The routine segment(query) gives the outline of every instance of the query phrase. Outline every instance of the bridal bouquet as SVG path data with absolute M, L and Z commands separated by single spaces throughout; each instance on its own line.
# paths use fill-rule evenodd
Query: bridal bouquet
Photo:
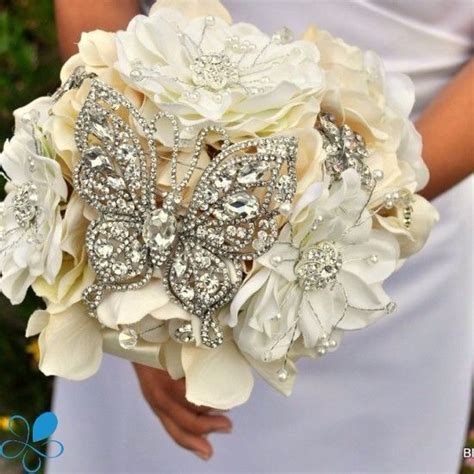
M 45 301 L 45 308 L 34 311 L 27 328 L 27 337 L 39 335 L 42 372 L 81 381 L 98 371 L 104 351 L 140 363 L 167 370 L 173 378 L 186 378 L 187 398 L 195 404 L 225 409 L 244 403 L 252 390 L 254 370 L 279 391 L 290 395 L 296 374 L 295 361 L 302 356 L 318 358 L 337 348 L 345 331 L 362 329 L 397 308 L 383 289 L 384 281 L 423 246 L 437 217 L 435 209 L 416 193 L 429 179 L 421 154 L 420 137 L 408 117 L 414 101 L 413 85 L 405 75 L 386 73 L 379 58 L 313 27 L 298 41 L 286 27 L 268 36 L 251 24 L 234 23 L 218 0 L 157 1 L 148 16 L 136 16 L 125 31 L 110 33 L 97 31 L 82 35 L 79 52 L 62 67 L 62 86 L 51 97 L 43 97 L 15 112 L 16 124 L 14 138 L 6 142 L 0 160 L 7 181 L 0 216 L 0 289 L 14 305 L 22 302 L 29 287 Z

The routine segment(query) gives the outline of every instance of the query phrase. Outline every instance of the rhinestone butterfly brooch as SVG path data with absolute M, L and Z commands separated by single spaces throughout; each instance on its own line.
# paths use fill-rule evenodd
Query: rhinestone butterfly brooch
M 216 317 L 219 309 L 232 300 L 241 285 L 243 265 L 268 251 L 278 237 L 278 217 L 289 212 L 296 187 L 295 163 L 297 154 L 297 140 L 290 136 L 251 139 L 231 144 L 226 132 L 217 126 L 208 126 L 198 133 L 191 158 L 186 164 L 179 161 L 179 127 L 177 118 L 162 111 L 149 123 L 124 96 L 90 74 L 78 73 L 66 82 L 58 96 L 70 88 L 79 87 L 86 78 L 91 80 L 90 90 L 76 121 L 75 141 L 82 157 L 74 171 L 74 187 L 81 197 L 98 212 L 98 217 L 90 223 L 87 233 L 86 246 L 90 264 L 96 275 L 95 282 L 84 291 L 83 298 L 92 316 L 96 316 L 97 309 L 107 292 L 136 290 L 147 284 L 154 274 L 160 276 L 171 298 L 201 322 L 200 336 L 202 344 L 213 349 L 223 342 L 223 334 Z M 220 147 L 200 176 L 187 209 L 183 205 L 182 195 L 198 165 L 199 158 L 206 147 L 207 135 L 220 136 Z M 170 157 L 158 156 L 156 149 L 157 122 L 164 118 L 172 123 L 174 143 Z M 163 194 L 156 186 L 160 160 L 170 164 L 171 189 Z M 178 179 L 178 165 L 187 166 L 184 175 Z M 187 331 L 181 331 L 188 339 Z

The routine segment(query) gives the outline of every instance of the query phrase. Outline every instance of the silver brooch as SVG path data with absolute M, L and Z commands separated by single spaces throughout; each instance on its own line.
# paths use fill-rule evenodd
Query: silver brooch
M 170 296 L 187 311 L 201 319 L 201 343 L 212 348 L 222 343 L 223 335 L 215 316 L 220 308 L 233 298 L 242 282 L 242 262 L 256 258 L 269 250 L 278 236 L 277 216 L 289 212 L 296 187 L 295 163 L 297 152 L 297 139 L 285 136 L 253 139 L 231 144 L 223 128 L 211 126 L 203 129 L 197 136 L 193 154 L 187 165 L 178 160 L 179 129 L 177 118 L 162 112 L 148 123 L 126 98 L 96 78 L 92 78 L 90 90 L 77 119 L 75 139 L 82 158 L 74 171 L 74 187 L 84 200 L 99 212 L 99 217 L 91 222 L 87 232 L 86 245 L 90 263 L 96 274 L 96 281 L 83 293 L 83 298 L 93 316 L 106 292 L 135 290 L 147 284 L 158 268 Z M 209 134 L 221 136 L 221 149 L 202 173 L 187 209 L 182 206 L 182 192 L 189 183 Z M 157 155 L 155 142 L 156 124 L 161 119 L 168 119 L 173 126 L 174 142 L 171 159 Z M 171 189 L 165 194 L 158 191 L 156 184 L 159 164 L 166 159 L 171 161 Z M 178 182 L 178 164 L 188 167 Z M 78 80 L 71 80 L 68 84 L 77 86 Z M 138 134 L 128 124 L 135 123 Z M 81 73 L 84 79 L 91 76 Z
M 377 175 L 373 176 L 371 170 L 365 161 L 369 154 L 364 140 L 362 136 L 354 131 L 347 123 L 339 127 L 333 115 L 326 113 L 320 113 L 316 126 L 323 138 L 323 148 L 326 152 L 325 169 L 334 181 L 339 180 L 343 171 L 350 168 L 355 169 L 361 177 L 361 182 L 364 187 L 368 189 L 373 187 L 378 177 Z

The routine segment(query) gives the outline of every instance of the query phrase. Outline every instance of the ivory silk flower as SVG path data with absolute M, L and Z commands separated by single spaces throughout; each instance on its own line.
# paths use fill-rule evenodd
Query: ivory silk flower
M 62 259 L 62 253 L 59 245 L 62 231 L 60 209 L 59 204 L 67 198 L 67 188 L 58 164 L 52 157 L 42 127 L 51 104 L 50 98 L 41 98 L 15 112 L 15 133 L 12 139 L 5 143 L 3 152 L 0 156 L 0 165 L 8 176 L 6 188 L 7 195 L 2 205 L 0 224 L 0 256 L 1 290 L 15 305 L 22 302 L 28 289 L 38 277 L 42 276 L 47 282 L 52 282 L 59 271 Z
M 314 348 L 321 354 L 334 347 L 340 331 L 363 328 L 394 307 L 382 288 L 382 282 L 396 270 L 399 253 L 398 243 L 390 233 L 372 228 L 372 219 L 365 209 L 368 194 L 361 189 L 360 176 L 353 170 L 347 170 L 342 175 L 342 180 L 331 187 L 316 184 L 309 188 L 297 204 L 281 234 L 278 241 L 268 253 L 258 259 L 260 269 L 247 279 L 232 303 L 230 325 L 235 326 L 234 335 L 238 347 L 253 358 L 266 362 L 286 359 L 290 353 L 292 344 L 301 337 L 306 348 Z
M 284 30 L 270 38 L 250 24 L 230 24 L 219 16 L 206 15 L 190 19 L 177 10 L 157 7 L 153 9 L 149 17 L 139 16 L 132 20 L 126 31 L 117 33 L 117 69 L 131 86 L 143 92 L 163 109 L 178 115 L 190 134 L 195 134 L 195 129 L 209 121 L 218 122 L 234 137 L 258 133 L 272 133 L 313 123 L 319 110 L 318 96 L 324 87 L 324 76 L 318 64 L 319 53 L 316 47 L 308 41 L 292 41 L 288 31 Z

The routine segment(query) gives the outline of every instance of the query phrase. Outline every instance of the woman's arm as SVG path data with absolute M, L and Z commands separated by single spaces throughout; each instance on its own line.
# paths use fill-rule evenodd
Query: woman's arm
M 139 13 L 139 4 L 138 0 L 55 0 L 55 8 L 57 29 L 61 56 L 65 60 L 77 52 L 77 44 L 80 38 L 82 32 L 92 31 L 96 29 L 101 29 L 107 31 L 115 31 L 125 28 L 129 22 L 131 18 Z
M 443 90 L 425 110 L 416 124 L 417 129 L 421 133 L 423 141 L 423 157 L 430 171 L 430 180 L 427 186 L 421 193 L 428 199 L 432 199 L 449 189 L 473 172 L 474 168 L 474 60 L 471 60 L 461 71 Z

